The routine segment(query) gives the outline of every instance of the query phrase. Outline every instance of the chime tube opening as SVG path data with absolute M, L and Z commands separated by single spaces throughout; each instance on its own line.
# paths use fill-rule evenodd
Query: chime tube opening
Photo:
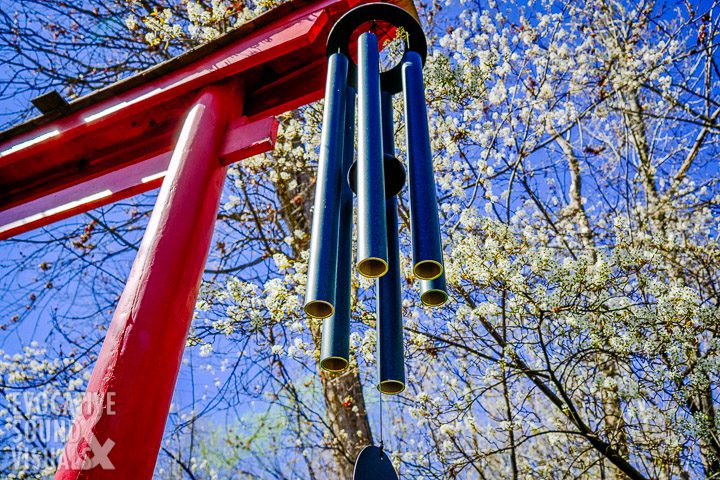
M 421 293 L 421 300 L 424 305 L 432 307 L 436 307 L 444 305 L 447 301 L 448 297 L 447 293 L 441 290 L 429 290 Z
M 444 274 L 442 274 L 433 280 L 420 280 L 420 299 L 423 304 L 430 307 L 439 307 L 445 304 L 448 300 L 447 288 Z
M 334 373 L 341 372 L 347 369 L 349 365 L 349 361 L 347 358 L 339 357 L 326 357 L 321 360 L 320 366 L 323 370 Z
M 355 91 L 352 87 L 348 87 L 346 97 L 345 123 L 339 209 L 339 224 L 335 302 L 335 311 L 333 315 L 323 320 L 320 368 L 330 372 L 339 372 L 345 370 L 349 365 L 352 269 L 353 203 L 353 195 L 345 178 L 354 157 L 355 115 Z
M 402 61 L 402 74 L 406 127 L 406 140 L 408 160 L 408 170 L 413 262 L 413 274 L 420 279 L 429 280 L 439 277 L 443 272 L 442 246 L 438 218 L 437 200 L 430 144 L 427 109 L 425 101 L 421 56 L 416 51 L 406 51 Z
M 431 280 L 436 278 L 443 274 L 443 266 L 440 262 L 433 260 L 422 260 L 415 263 L 413 267 L 413 273 L 416 278 L 423 280 Z
M 371 278 L 381 277 L 388 272 L 388 263 L 387 234 L 385 210 L 384 168 L 382 136 L 380 85 L 378 42 L 377 36 L 369 31 L 360 35 L 357 42 L 358 46 L 357 84 L 358 88 L 358 151 L 356 188 L 358 201 L 358 249 L 357 268 L 361 275 Z
M 377 280 L 377 317 L 376 321 L 377 363 L 379 384 L 378 388 L 381 393 L 388 394 L 397 394 L 405 390 L 405 378 L 401 281 L 399 255 L 398 223 L 397 202 L 396 197 L 392 197 L 386 200 L 386 212 L 388 236 L 388 257 L 389 269 L 387 274 Z
M 362 260 L 358 263 L 357 267 L 360 273 L 364 276 L 368 278 L 376 278 L 381 277 L 387 273 L 388 269 L 388 265 L 386 261 L 380 258 L 371 257 Z
M 323 319 L 329 317 L 333 315 L 335 310 L 332 304 L 326 301 L 320 300 L 310 300 L 305 303 L 304 310 L 310 317 Z
M 389 380 L 379 383 L 378 390 L 383 394 L 393 395 L 401 393 L 405 390 L 406 386 L 403 382 L 393 380 Z
M 348 58 L 340 53 L 334 53 L 328 57 L 328 68 L 325 97 L 325 105 L 316 186 L 306 293 L 304 310 L 310 317 L 321 318 L 330 317 L 334 312 L 336 281 L 341 178 L 343 155 L 343 140 L 345 121 L 347 79 L 348 79 Z

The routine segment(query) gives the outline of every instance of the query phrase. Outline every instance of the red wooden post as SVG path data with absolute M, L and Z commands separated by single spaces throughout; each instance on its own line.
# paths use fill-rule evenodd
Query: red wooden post
M 232 109 L 238 108 L 240 95 L 229 87 L 212 86 L 203 90 L 185 119 L 154 209 L 127 283 L 116 310 L 91 377 L 81 411 L 77 414 L 55 479 L 151 479 L 155 466 L 202 274 L 206 261 L 227 168 L 220 162 L 219 153 Z

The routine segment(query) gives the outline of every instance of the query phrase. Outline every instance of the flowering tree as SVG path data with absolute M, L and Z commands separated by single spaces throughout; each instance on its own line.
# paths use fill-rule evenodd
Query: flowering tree
M 718 91 L 720 74 L 716 60 L 717 3 L 673 4 L 595 0 L 576 2 L 482 0 L 426 4 L 419 9 L 431 46 L 425 72 L 451 302 L 441 310 L 424 310 L 413 291 L 404 300 L 409 390 L 385 403 L 384 442 L 402 473 L 411 478 L 720 478 L 720 421 L 718 417 L 719 242 Z M 319 325 L 302 314 L 316 154 L 322 110 L 318 104 L 284 115 L 276 150 L 232 167 L 205 282 L 186 356 L 191 398 L 177 397 L 157 471 L 158 477 L 347 478 L 358 449 L 381 436 L 374 373 L 373 284 L 359 279 L 353 287 L 353 359 L 351 371 L 336 377 L 317 372 Z M 115 45 L 126 41 L 153 61 L 216 36 L 273 5 L 226 1 L 196 2 L 165 0 L 115 6 L 122 23 L 112 31 Z M 142 198 L 42 234 L 55 236 L 52 264 L 63 261 L 67 272 L 116 272 L 117 252 L 132 251 L 150 203 Z M 0 366 L 5 392 L 50 388 L 82 390 L 84 369 L 95 350 L 85 335 L 99 320 L 96 312 L 67 334 L 52 333 L 52 344 L 82 347 L 71 362 L 56 349 L 56 363 L 34 365 L 30 359 L 9 356 Z M 44 303 L 36 296 L 6 330 L 15 333 Z M 98 290 L 108 294 L 92 304 L 105 311 L 123 282 L 108 281 Z M 28 262 L 17 262 L 15 280 L 31 265 L 35 270 L 50 247 L 43 242 Z M 6 431 L 23 419 L 4 396 Z M 403 253 L 409 252 L 407 203 L 401 199 Z M 26 284 L 36 287 L 64 273 L 41 268 L 42 274 Z M 402 152 L 404 129 L 397 103 L 397 144 Z M 409 259 L 402 257 L 407 285 L 413 285 Z M 82 7 L 64 1 L 55 6 L 65 13 Z M 31 235 L 14 244 L 24 248 L 39 240 Z M 22 355 L 47 355 L 32 347 Z M 43 296 L 60 295 L 61 289 L 51 288 Z M 39 86 L 51 76 L 39 72 Z

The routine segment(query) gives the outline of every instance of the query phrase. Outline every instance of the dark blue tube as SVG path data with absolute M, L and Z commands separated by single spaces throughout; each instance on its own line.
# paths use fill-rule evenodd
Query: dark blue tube
M 356 189 L 358 200 L 358 244 L 357 267 L 362 275 L 370 278 L 383 276 L 387 271 L 387 237 L 385 211 L 384 173 L 382 137 L 378 41 L 373 33 L 368 32 L 360 35 L 358 41 L 358 139 L 357 181 Z
M 442 246 L 438 218 L 437 201 L 430 145 L 427 110 L 425 100 L 422 72 L 422 58 L 417 52 L 407 51 L 403 58 L 402 74 L 404 95 L 407 144 L 409 188 L 413 253 L 413 273 L 417 278 L 430 280 L 443 274 Z
M 420 280 L 420 297 L 423 304 L 430 307 L 438 307 L 443 305 L 447 302 L 448 298 L 445 275 L 444 273 L 434 279 L 430 280 Z
M 349 347 L 351 304 L 352 261 L 353 207 L 353 195 L 348 184 L 345 180 L 345 175 L 353 161 L 354 156 L 355 112 L 355 90 L 351 87 L 347 87 L 347 96 L 343 153 L 342 178 L 340 192 L 340 207 L 338 252 L 337 267 L 337 282 L 335 296 L 335 309 L 333 315 L 323 320 L 320 365 L 322 369 L 333 372 L 345 370 L 349 364 Z
M 334 310 L 337 267 L 338 231 L 340 202 L 341 168 L 343 160 L 343 142 L 346 104 L 346 91 L 348 72 L 348 58 L 339 52 L 328 57 L 328 66 L 323 123 L 316 187 L 306 293 L 304 310 L 310 317 L 323 318 L 331 316 Z
M 377 302 L 376 341 L 379 384 L 378 388 L 382 394 L 399 394 L 405 389 L 405 374 L 403 338 L 402 300 L 399 255 L 397 201 L 395 196 L 386 199 L 386 211 L 388 238 L 388 270 L 387 274 L 378 279 Z
M 378 280 L 377 319 L 377 353 L 379 384 L 379 389 L 382 393 L 393 394 L 399 393 L 405 389 L 405 378 L 403 340 L 402 302 L 399 251 L 398 227 L 399 227 L 396 196 L 386 200 L 387 239 L 388 249 L 388 273 Z M 392 95 L 386 92 L 382 92 L 382 117 L 383 151 L 385 156 L 395 157 L 392 99 Z
M 383 152 L 384 156 L 388 156 L 395 157 L 394 131 L 393 116 L 393 95 L 385 91 L 381 91 L 381 107 L 382 129 Z

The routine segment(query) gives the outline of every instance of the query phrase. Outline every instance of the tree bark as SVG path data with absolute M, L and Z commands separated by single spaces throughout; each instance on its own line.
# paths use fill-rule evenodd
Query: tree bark
M 347 371 L 337 374 L 332 374 L 325 372 L 320 373 L 325 401 L 328 422 L 333 430 L 333 451 L 338 470 L 343 480 L 352 478 L 355 460 L 364 446 L 372 444 L 372 436 L 361 385 L 356 364 L 352 365 Z
M 718 436 L 718 426 L 717 417 L 713 400 L 712 387 L 709 379 L 704 375 L 706 382 L 702 389 L 689 399 L 686 406 L 700 426 L 702 432 L 699 436 L 699 443 L 705 475 L 709 479 L 716 479 L 720 478 L 720 439 Z M 689 359 L 691 363 L 697 362 L 697 347 L 693 358 Z
M 628 122 L 639 160 L 639 170 L 648 205 L 648 213 L 656 229 L 664 235 L 668 230 L 670 221 L 661 206 L 672 199 L 667 197 L 660 203 L 655 181 L 654 168 L 651 163 L 651 158 L 649 150 L 639 93 L 633 92 L 627 102 L 627 107 L 626 121 Z M 713 401 L 712 386 L 710 379 L 705 375 L 705 384 L 700 391 L 692 396 L 687 403 L 687 408 L 701 426 L 702 433 L 699 437 L 699 445 L 703 461 L 704 470 L 707 478 L 720 478 L 720 442 L 717 419 Z M 702 131 L 695 143 L 691 152 L 683 164 L 680 171 L 676 177 L 681 180 L 700 146 L 705 137 Z M 669 272 L 669 277 L 683 282 L 684 276 L 674 263 L 670 263 Z M 691 363 L 695 363 L 699 356 L 697 344 L 688 353 L 688 359 Z M 671 187 L 669 194 L 674 192 Z
M 623 415 L 621 402 L 617 387 L 618 375 L 618 360 L 605 353 L 597 353 L 595 359 L 598 367 L 605 377 L 614 380 L 613 386 L 604 386 L 600 388 L 601 400 L 604 412 L 604 421 L 607 435 L 610 442 L 621 456 L 628 459 L 629 451 L 626 430 L 626 425 Z M 576 221 L 578 233 L 584 249 L 590 252 L 593 263 L 597 261 L 596 246 L 590 222 L 582 202 L 582 179 L 579 162 L 570 143 L 562 136 L 555 132 L 551 132 L 556 136 L 556 140 L 567 160 L 571 178 L 570 193 L 570 202 L 568 208 L 568 214 Z M 615 477 L 623 479 L 627 477 L 619 471 L 615 470 Z
M 647 206 L 650 216 L 662 215 L 662 212 L 658 211 L 659 205 L 657 187 L 655 183 L 655 171 L 652 165 L 650 150 L 645 128 L 645 123 L 643 119 L 643 109 L 639 97 L 639 92 L 635 91 L 629 93 L 629 98 L 626 102 L 626 108 L 625 118 L 628 125 L 638 158 L 638 172 L 641 178 L 646 198 Z

